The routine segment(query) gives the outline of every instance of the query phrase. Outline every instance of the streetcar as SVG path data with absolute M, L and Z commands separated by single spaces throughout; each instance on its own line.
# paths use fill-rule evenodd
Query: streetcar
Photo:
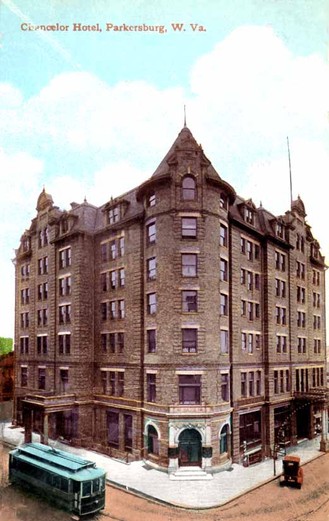
M 9 482 L 21 485 L 35 493 L 44 496 L 57 506 L 79 516 L 95 513 L 104 508 L 105 502 L 105 486 L 106 474 L 104 470 L 96 467 L 95 463 L 68 452 L 38 443 L 27 443 L 9 452 Z

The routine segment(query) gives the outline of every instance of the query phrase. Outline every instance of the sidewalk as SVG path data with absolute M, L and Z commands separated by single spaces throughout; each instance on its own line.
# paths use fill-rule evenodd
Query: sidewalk
M 246 468 L 241 465 L 233 464 L 229 470 L 224 470 L 213 474 L 213 478 L 206 481 L 175 481 L 169 480 L 168 473 L 148 468 L 143 461 L 126 463 L 107 457 L 96 452 L 69 446 L 58 442 L 49 441 L 58 448 L 77 454 L 85 458 L 96 462 L 97 466 L 104 468 L 107 473 L 107 478 L 109 482 L 124 488 L 128 491 L 169 504 L 182 507 L 199 509 L 220 506 L 271 480 L 275 479 L 273 460 L 269 459 L 255 465 Z M 289 453 L 299 455 L 303 464 L 323 455 L 319 450 L 319 438 L 312 440 L 307 440 L 292 448 Z M 19 445 L 24 442 L 23 428 L 11 428 L 11 423 L 5 423 L 0 437 L 4 442 L 14 445 Z M 282 460 L 278 459 L 276 463 L 276 475 L 279 476 L 282 471 Z M 38 442 L 41 438 L 33 433 L 33 441 Z

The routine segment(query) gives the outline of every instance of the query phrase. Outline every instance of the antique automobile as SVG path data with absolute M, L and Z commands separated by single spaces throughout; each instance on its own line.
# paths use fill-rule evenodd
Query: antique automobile
M 283 466 L 283 473 L 280 480 L 280 485 L 282 486 L 289 485 L 293 485 L 300 489 L 302 485 L 303 481 L 303 470 L 300 464 L 300 458 L 296 456 L 291 456 L 287 455 L 289 456 L 285 456 L 282 462 Z

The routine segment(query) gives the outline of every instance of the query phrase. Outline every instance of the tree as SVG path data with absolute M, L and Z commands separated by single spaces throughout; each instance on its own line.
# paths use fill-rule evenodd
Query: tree
M 0 356 L 8 353 L 12 351 L 13 349 L 13 339 L 11 338 L 0 337 Z

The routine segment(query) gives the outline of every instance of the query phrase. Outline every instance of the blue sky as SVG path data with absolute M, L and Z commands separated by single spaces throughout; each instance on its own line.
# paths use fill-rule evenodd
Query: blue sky
M 328 94 L 329 90 L 328 45 L 329 0 L 233 0 L 179 1 L 47 0 L 0 0 L 0 281 L 2 294 L 6 294 L 6 305 L 0 317 L 0 336 L 13 336 L 14 271 L 11 260 L 22 233 L 34 216 L 37 198 L 44 185 L 60 208 L 68 208 L 71 201 L 87 200 L 97 205 L 138 185 L 151 175 L 167 151 L 183 125 L 183 105 L 187 105 L 187 124 L 222 177 L 233 185 L 241 196 L 253 198 L 257 206 L 260 202 L 275 214 L 285 213 L 289 206 L 289 180 L 286 139 L 289 135 L 292 162 L 294 198 L 299 194 L 305 202 L 309 222 L 325 253 L 329 258 L 329 239 L 323 219 L 328 197 L 323 187 L 328 185 L 329 152 L 328 147 Z M 132 25 L 165 26 L 167 33 L 151 32 L 106 31 L 106 23 Z M 21 30 L 21 23 L 69 25 L 69 30 L 62 32 Z M 99 24 L 102 32 L 72 31 L 74 22 L 86 25 Z M 173 31 L 173 23 L 183 23 L 185 31 Z

